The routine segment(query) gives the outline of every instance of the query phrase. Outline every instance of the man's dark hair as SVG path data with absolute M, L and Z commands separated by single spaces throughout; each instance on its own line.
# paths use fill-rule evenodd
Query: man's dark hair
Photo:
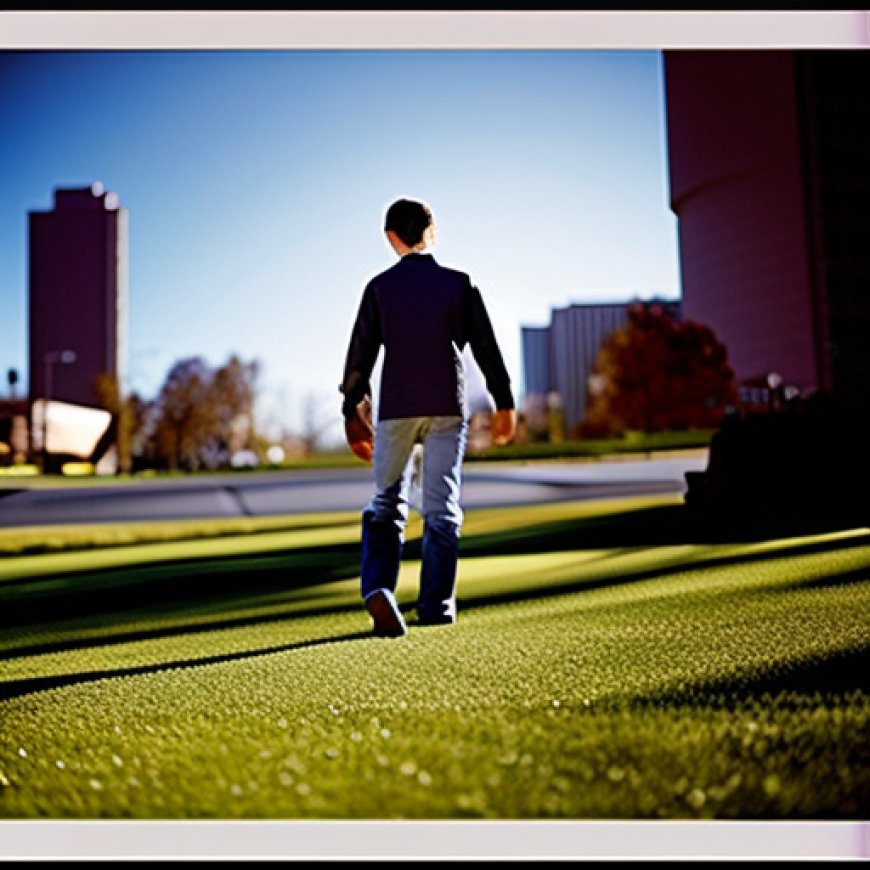
M 405 199 L 399 199 L 391 205 L 387 211 L 385 219 L 385 231 L 393 230 L 407 246 L 412 247 L 421 241 L 426 230 L 433 222 L 432 213 L 428 206 L 422 202 Z

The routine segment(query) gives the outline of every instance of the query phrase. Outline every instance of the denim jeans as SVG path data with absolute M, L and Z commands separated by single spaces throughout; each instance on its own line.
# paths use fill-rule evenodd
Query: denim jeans
M 379 588 L 395 592 L 409 511 L 411 480 L 415 466 L 414 446 L 422 443 L 422 467 L 420 473 L 420 511 L 424 520 L 421 569 L 417 613 L 421 621 L 456 619 L 455 591 L 459 540 L 463 514 L 460 504 L 461 470 L 467 441 L 467 421 L 461 416 L 430 416 L 384 420 L 377 424 L 373 461 L 376 492 L 362 513 L 361 593 L 364 599 Z

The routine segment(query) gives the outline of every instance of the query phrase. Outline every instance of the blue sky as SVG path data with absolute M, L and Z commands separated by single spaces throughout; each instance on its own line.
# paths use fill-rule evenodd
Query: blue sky
M 399 195 L 429 202 L 437 223 L 436 260 L 469 272 L 484 295 L 518 395 L 522 393 L 520 327 L 547 324 L 551 308 L 576 303 L 679 296 L 676 220 L 668 206 L 661 53 L 657 51 L 419 50 L 127 51 L 0 52 L 0 368 L 16 367 L 27 380 L 27 211 L 50 209 L 55 187 L 88 186 L 99 179 L 130 214 L 130 335 L 128 388 L 153 397 L 174 360 L 197 354 L 218 365 L 232 353 L 262 362 L 260 421 L 265 429 L 302 427 L 306 406 L 339 422 L 339 382 L 352 321 L 366 280 L 396 261 L 382 234 L 383 211 Z

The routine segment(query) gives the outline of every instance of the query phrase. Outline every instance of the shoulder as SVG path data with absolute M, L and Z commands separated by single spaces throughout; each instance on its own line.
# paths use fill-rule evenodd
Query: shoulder
M 442 264 L 433 259 L 432 257 L 430 261 L 434 267 L 440 271 L 443 275 L 455 278 L 455 279 L 470 282 L 470 276 L 466 270 L 455 267 Z
M 469 274 L 466 270 L 452 266 L 440 264 L 433 259 L 430 264 L 430 268 L 434 279 L 443 286 L 453 288 L 455 292 L 465 293 L 473 288 L 473 283 Z
M 385 270 L 376 275 L 369 281 L 369 285 L 375 288 L 401 284 L 409 280 L 460 285 L 471 285 L 470 275 L 465 271 L 439 263 L 430 254 L 423 257 L 405 257 Z
M 403 271 L 401 260 L 391 266 L 376 274 L 369 279 L 365 287 L 366 292 L 374 291 L 379 287 L 393 283 L 400 279 Z

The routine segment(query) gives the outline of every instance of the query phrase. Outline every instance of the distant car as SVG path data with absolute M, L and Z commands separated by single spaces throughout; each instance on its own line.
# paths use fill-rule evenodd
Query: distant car
M 230 461 L 233 468 L 253 468 L 259 466 L 259 459 L 255 452 L 248 450 L 240 450 L 233 454 Z

